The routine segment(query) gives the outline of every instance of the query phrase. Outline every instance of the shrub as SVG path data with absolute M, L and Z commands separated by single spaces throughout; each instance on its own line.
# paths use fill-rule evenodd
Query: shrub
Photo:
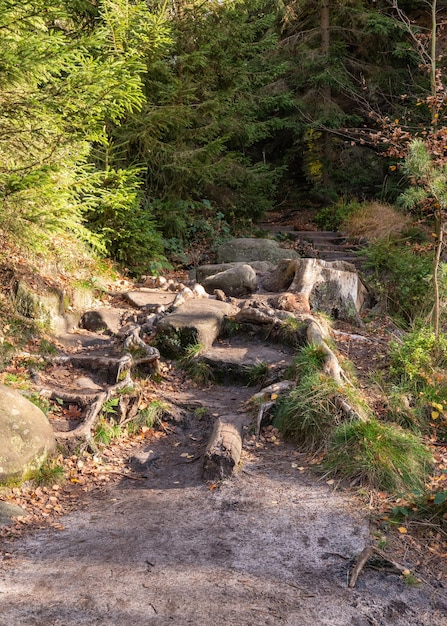
M 335 204 L 320 209 L 316 217 L 316 223 L 320 228 L 333 231 L 338 231 L 342 226 L 348 217 L 349 216 L 358 212 L 361 208 L 361 204 L 357 202 L 346 201 L 346 200 L 342 198 Z
M 405 335 L 401 343 L 393 342 L 390 346 L 391 367 L 390 372 L 394 379 L 400 382 L 407 381 L 413 381 L 420 382 L 424 385 L 431 380 L 436 370 L 440 368 L 444 370 L 447 366 L 447 337 L 441 333 L 437 338 L 431 326 L 423 326 L 419 325 L 413 330 Z
M 430 284 L 432 272 L 432 258 L 430 254 L 418 255 L 413 247 L 403 245 L 390 237 L 373 243 L 362 251 L 366 259 L 364 264 L 365 270 L 369 271 L 369 281 L 379 298 L 384 304 L 388 312 L 406 325 L 430 310 L 433 303 Z

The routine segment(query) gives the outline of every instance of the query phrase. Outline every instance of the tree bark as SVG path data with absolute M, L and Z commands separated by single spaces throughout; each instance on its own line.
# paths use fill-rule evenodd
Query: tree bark
M 203 461 L 203 478 L 206 480 L 221 480 L 230 476 L 240 460 L 242 449 L 242 422 L 226 421 L 222 418 L 218 418 L 212 431 Z

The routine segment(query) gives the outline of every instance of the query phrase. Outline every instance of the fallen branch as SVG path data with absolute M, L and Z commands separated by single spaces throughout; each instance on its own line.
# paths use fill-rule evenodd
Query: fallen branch
M 348 587 L 353 588 L 357 581 L 359 575 L 365 566 L 371 556 L 376 555 L 392 565 L 397 570 L 401 572 L 408 572 L 408 568 L 393 560 L 381 550 L 375 546 L 369 545 L 360 554 L 351 574 Z
M 214 426 L 203 460 L 203 476 L 205 480 L 221 480 L 230 476 L 240 460 L 242 449 L 242 424 L 233 422 L 231 423 L 218 418 Z

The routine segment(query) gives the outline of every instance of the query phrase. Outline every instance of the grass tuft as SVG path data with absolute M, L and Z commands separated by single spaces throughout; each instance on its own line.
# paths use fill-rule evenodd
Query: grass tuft
M 279 403 L 276 424 L 284 436 L 294 442 L 302 449 L 314 453 L 321 452 L 325 450 L 335 424 L 339 423 L 342 417 L 341 413 L 335 402 L 335 398 L 339 391 L 337 384 L 330 378 L 316 371 L 306 374 L 301 378 L 296 388 L 285 398 Z
M 341 477 L 360 483 L 366 483 L 372 487 L 398 493 L 413 489 L 423 488 L 426 476 L 432 464 L 432 457 L 430 452 L 414 434 L 405 431 L 397 425 L 382 423 L 375 419 L 370 419 L 365 421 L 358 420 L 342 423 L 336 427 L 330 441 L 324 467 L 328 471 Z

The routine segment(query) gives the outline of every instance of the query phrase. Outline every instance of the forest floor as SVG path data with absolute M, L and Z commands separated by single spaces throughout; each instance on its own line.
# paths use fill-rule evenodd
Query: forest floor
M 328 625 L 333 626 L 444 626 L 447 622 L 447 593 L 446 538 L 436 523 L 396 520 L 390 511 L 395 502 L 386 494 L 341 484 L 317 473 L 318 459 L 310 459 L 283 440 L 272 426 L 265 427 L 258 442 L 249 431 L 245 437 L 241 468 L 233 477 L 223 483 L 205 482 L 201 476 L 200 459 L 216 416 L 240 411 L 255 390 L 237 384 L 197 386 L 168 363 L 161 382 L 147 382 L 147 395 L 167 400 L 182 408 L 181 416 L 134 436 L 122 436 L 94 455 L 76 453 L 64 461 L 68 481 L 40 488 L 32 485 L 10 489 L 8 500 L 21 506 L 26 513 L 0 532 L 0 626 L 144 625 L 247 626 L 286 624 L 294 626 Z M 354 362 L 361 386 L 368 390 L 368 372 L 387 368 L 387 345 L 393 329 L 385 319 L 355 330 L 340 323 L 335 328 L 336 347 Z M 368 560 L 353 589 L 347 583 L 361 551 L 370 544 L 379 546 L 388 557 Z M 371 404 L 380 412 L 381 396 L 369 390 Z M 313 224 L 306 218 L 300 228 L 306 231 Z M 72 372 L 58 373 L 70 380 Z

